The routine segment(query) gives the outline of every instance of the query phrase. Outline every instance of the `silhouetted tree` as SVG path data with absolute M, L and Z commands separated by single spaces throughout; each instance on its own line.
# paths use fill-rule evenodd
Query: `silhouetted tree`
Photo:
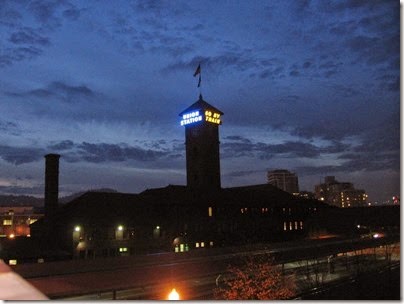
M 216 300 L 278 300 L 291 298 L 295 293 L 295 288 L 294 279 L 283 275 L 281 267 L 273 264 L 273 258 L 266 256 L 259 257 L 249 257 L 243 260 L 240 265 L 229 265 L 228 270 L 221 283 L 214 291 L 214 296 Z

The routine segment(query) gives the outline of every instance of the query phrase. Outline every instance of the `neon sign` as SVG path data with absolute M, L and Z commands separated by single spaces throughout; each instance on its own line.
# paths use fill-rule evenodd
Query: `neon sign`
M 191 124 L 202 121 L 203 120 L 207 122 L 220 125 L 222 123 L 221 122 L 220 118 L 221 114 L 207 110 L 204 113 L 204 118 L 201 114 L 200 111 L 195 111 L 185 114 L 182 115 L 181 126 Z
M 206 112 L 205 110 L 205 121 L 210 122 L 216 124 L 220 124 L 221 122 L 220 118 L 220 114 L 218 113 L 212 112 L 207 110 Z
M 181 121 L 181 126 L 186 125 L 197 122 L 202 121 L 202 115 L 200 115 L 199 111 L 195 111 L 183 115 L 183 119 Z

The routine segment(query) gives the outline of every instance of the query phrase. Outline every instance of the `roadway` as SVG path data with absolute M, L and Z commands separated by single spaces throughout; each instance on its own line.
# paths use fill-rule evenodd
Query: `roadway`
M 308 288 L 307 283 L 321 279 L 323 283 L 352 275 L 356 270 L 355 266 L 358 262 L 358 256 L 363 256 L 363 261 L 370 260 L 369 265 L 382 265 L 386 261 L 384 248 L 380 240 L 332 240 L 296 242 L 256 246 L 245 248 L 229 248 L 207 249 L 182 254 L 166 253 L 151 255 L 90 260 L 83 260 L 45 263 L 41 265 L 35 264 L 19 265 L 14 269 L 39 290 L 52 299 L 76 300 L 107 299 L 149 299 L 158 300 L 165 299 L 173 287 L 180 292 L 183 299 L 212 299 L 212 289 L 216 286 L 218 276 L 224 273 L 228 264 L 245 256 L 268 254 L 277 257 L 277 261 L 282 265 L 286 275 L 294 275 L 299 288 Z M 332 272 L 330 268 L 331 262 L 334 268 Z M 373 246 L 376 249 L 365 249 Z M 338 256 L 342 252 L 348 253 Z

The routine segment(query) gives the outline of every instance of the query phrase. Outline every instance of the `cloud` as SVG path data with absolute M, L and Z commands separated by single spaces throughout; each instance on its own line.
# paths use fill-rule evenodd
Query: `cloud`
M 61 151 L 73 149 L 75 145 L 73 141 L 69 140 L 65 140 L 48 146 L 48 149 L 51 150 Z
M 25 27 L 15 32 L 12 33 L 9 39 L 9 41 L 15 44 L 27 44 L 44 46 L 48 46 L 50 43 L 48 38 L 40 35 L 33 29 L 28 27 Z
M 36 161 L 42 159 L 45 154 L 44 150 L 40 148 L 19 147 L 15 147 L 0 145 L 0 157 L 7 162 L 11 163 L 15 165 L 19 165 Z
M 281 76 L 283 69 L 281 62 L 281 60 L 274 58 L 270 58 L 260 57 L 253 55 L 251 49 L 239 49 L 232 51 L 226 51 L 219 55 L 211 56 L 195 56 L 188 60 L 180 60 L 163 68 L 161 73 L 171 73 L 175 71 L 192 71 L 197 67 L 199 63 L 202 63 L 202 70 L 210 70 L 210 74 L 220 75 L 231 72 L 245 72 L 252 76 L 259 75 L 260 78 L 266 78 L 270 77 L 272 78 Z
M 9 39 L 5 39 L 0 47 L 0 68 L 8 67 L 17 62 L 33 59 L 43 54 L 45 48 L 51 46 L 51 41 L 48 36 L 63 25 L 63 19 L 73 20 L 79 17 L 79 10 L 71 3 L 61 0 L 54 1 L 31 1 L 28 3 L 25 1 L 2 1 L 0 11 L 0 24 L 4 26 L 1 30 L 1 35 Z
M 21 131 L 19 127 L 16 123 L 9 121 L 1 121 L 0 119 L 0 131 L 4 134 L 16 135 L 15 136 L 21 135 Z
M 21 186 L 0 186 L 0 193 L 5 194 L 9 193 L 13 195 L 43 195 L 44 193 L 44 187 L 42 186 L 27 187 Z
M 320 147 L 310 143 L 295 141 L 287 141 L 281 144 L 270 144 L 259 142 L 254 143 L 248 139 L 238 136 L 229 136 L 223 139 L 221 146 L 222 152 L 222 158 L 247 157 L 256 157 L 260 159 L 270 159 L 276 156 L 286 158 L 298 158 L 302 157 L 307 158 L 316 158 L 323 154 L 330 154 L 339 153 L 347 150 L 350 146 L 335 140 L 330 142 L 328 146 Z
M 12 28 L 19 24 L 19 23 L 22 18 L 22 16 L 20 12 L 16 9 L 7 5 L 7 3 L 3 1 L 2 6 L 0 10 L 0 24 L 7 27 Z
M 83 100 L 90 100 L 97 94 L 86 85 L 77 85 L 79 86 L 70 85 L 60 81 L 55 81 L 43 88 L 39 88 L 23 92 L 8 92 L 7 95 L 15 97 L 27 97 L 42 98 L 40 99 L 53 97 L 55 98 L 68 103 L 75 102 Z
M 47 147 L 49 149 L 58 152 L 62 152 L 64 159 L 69 162 L 75 162 L 84 161 L 92 163 L 119 162 L 131 161 L 144 162 L 153 162 L 161 160 L 168 160 L 176 159 L 183 156 L 183 154 L 177 152 L 183 152 L 184 148 L 182 143 L 181 147 L 177 147 L 176 142 L 170 143 L 165 140 L 152 141 L 140 143 L 145 147 L 136 146 L 132 146 L 122 143 L 118 144 L 100 143 L 95 143 L 83 142 L 78 144 L 70 140 L 64 140 L 62 141 L 53 143 Z M 171 148 L 169 144 L 174 144 Z
M 9 66 L 10 66 L 15 62 L 19 62 L 27 59 L 31 59 L 38 56 L 42 54 L 43 52 L 42 50 L 36 47 L 30 46 L 26 47 L 20 47 L 0 49 L 0 67 L 3 68 Z
M 242 177 L 252 175 L 252 174 L 266 172 L 265 170 L 248 170 L 244 171 L 232 171 L 228 173 L 222 175 L 232 177 Z
M 69 20 L 75 21 L 75 20 L 79 19 L 80 15 L 81 15 L 81 11 L 73 7 L 72 8 L 64 10 L 63 12 L 63 16 Z

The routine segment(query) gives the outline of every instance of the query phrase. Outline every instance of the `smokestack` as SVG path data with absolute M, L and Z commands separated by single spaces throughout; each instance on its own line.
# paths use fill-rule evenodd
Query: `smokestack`
M 56 154 L 48 154 L 44 156 L 46 160 L 45 169 L 45 219 L 48 220 L 52 219 L 57 210 L 58 206 L 59 169 L 59 161 L 60 155 Z

